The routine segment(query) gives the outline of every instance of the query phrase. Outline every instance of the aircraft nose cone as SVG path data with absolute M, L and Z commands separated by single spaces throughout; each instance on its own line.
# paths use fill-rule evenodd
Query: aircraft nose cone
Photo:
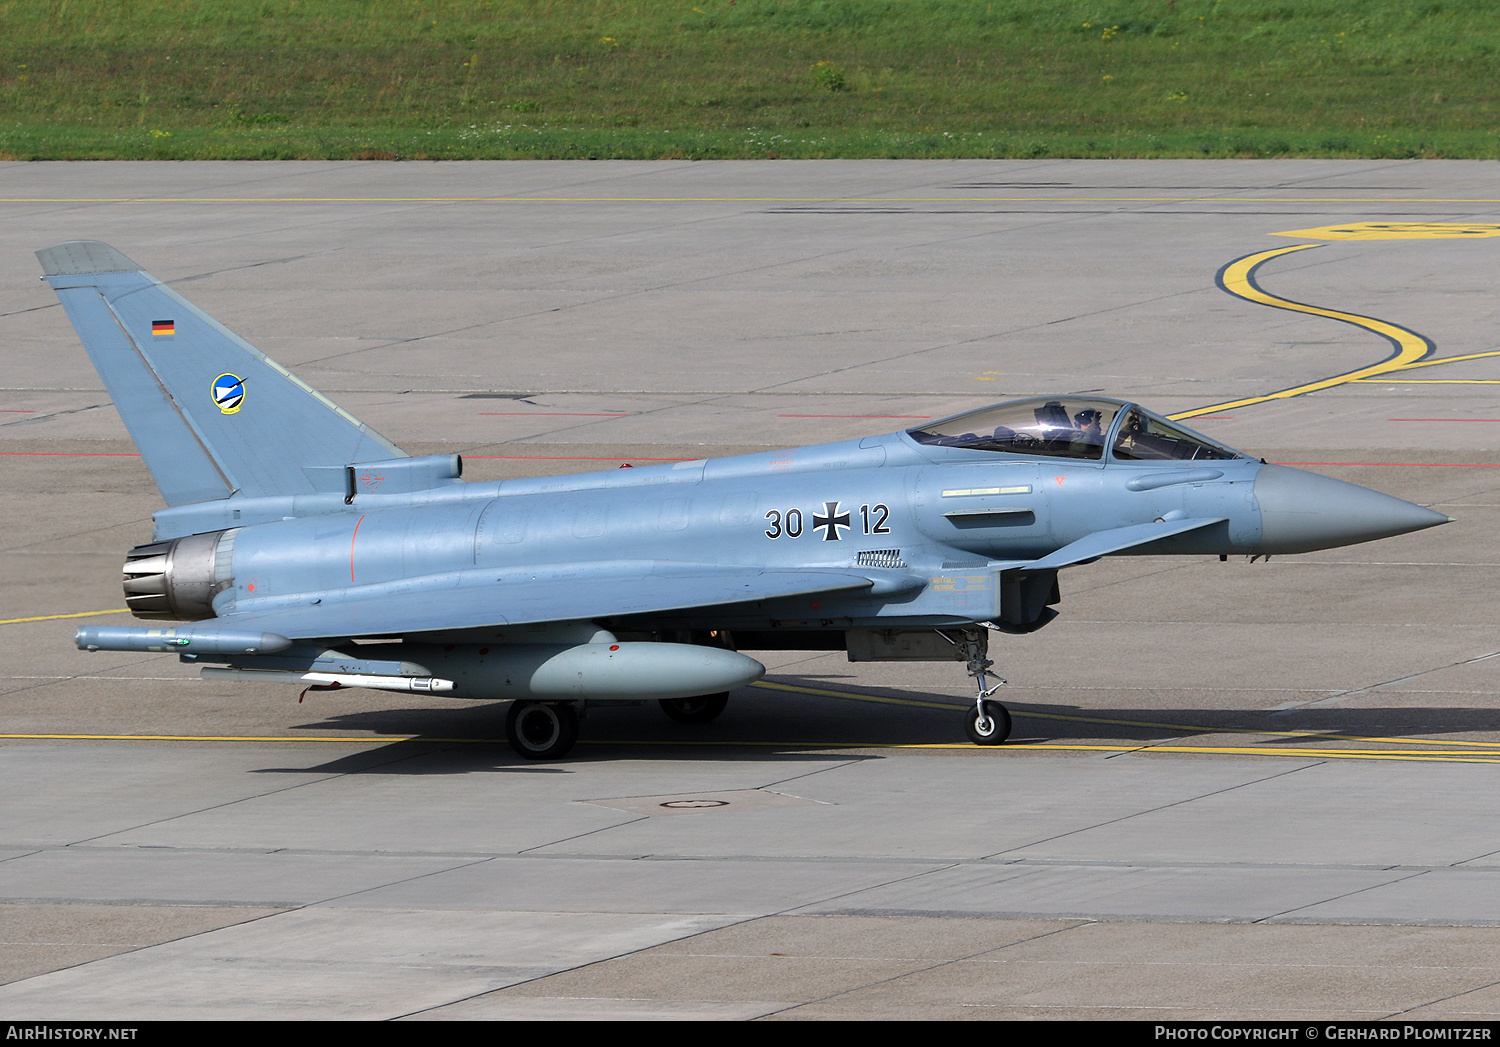
M 1262 538 L 1258 548 L 1265 553 L 1296 553 L 1361 543 L 1451 522 L 1448 516 L 1367 488 L 1285 466 L 1264 465 L 1257 474 L 1253 490 L 1262 516 Z

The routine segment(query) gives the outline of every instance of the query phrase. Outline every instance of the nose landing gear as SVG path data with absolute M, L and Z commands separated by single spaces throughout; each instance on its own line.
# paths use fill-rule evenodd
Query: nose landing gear
M 958 647 L 967 660 L 967 673 L 975 680 L 978 691 L 973 708 L 966 715 L 965 722 L 966 732 L 971 741 L 978 745 L 996 745 L 1005 742 L 1010 735 L 1012 724 L 1009 712 L 1001 702 L 988 700 L 1006 681 L 989 671 L 994 662 L 987 658 L 987 634 L 977 627 L 962 630 Z M 996 682 L 986 686 L 990 678 Z

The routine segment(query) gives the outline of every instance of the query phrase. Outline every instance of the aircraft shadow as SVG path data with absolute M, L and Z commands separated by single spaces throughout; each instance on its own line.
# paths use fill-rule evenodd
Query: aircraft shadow
M 262 773 L 451 774 L 493 771 L 548 774 L 567 773 L 570 765 L 601 760 L 827 760 L 829 749 L 846 749 L 848 759 L 888 759 L 899 746 L 966 746 L 962 708 L 955 697 L 899 688 L 863 688 L 846 698 L 749 687 L 735 692 L 725 713 L 713 723 L 688 726 L 670 720 L 652 703 L 591 709 L 583 723 L 578 746 L 563 761 L 537 762 L 516 756 L 505 741 L 506 702 L 483 702 L 468 708 L 407 707 L 345 714 L 299 725 L 302 730 L 394 736 L 389 743 L 312 766 L 262 769 Z M 1326 707 L 1295 710 L 1113 707 L 1007 702 L 1015 720 L 1008 750 L 1034 745 L 1253 745 L 1266 751 L 1319 744 L 1320 735 L 1354 736 L 1400 744 L 1407 738 L 1489 737 L 1495 730 L 1494 711 L 1478 707 Z M 791 686 L 842 690 L 826 679 L 778 674 L 773 682 Z

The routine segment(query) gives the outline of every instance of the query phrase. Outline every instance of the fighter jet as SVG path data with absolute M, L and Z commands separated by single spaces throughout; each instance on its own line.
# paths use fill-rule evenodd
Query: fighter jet
M 572 748 L 590 706 L 655 701 L 676 721 L 704 724 L 722 713 L 730 691 L 761 678 L 765 667 L 741 650 L 845 650 L 850 661 L 953 660 L 964 664 L 978 691 L 964 721 L 969 739 L 982 746 L 1005 742 L 1011 728 L 987 651 L 990 633 L 1031 633 L 1055 618 L 1061 570 L 1110 555 L 1295 554 L 1378 539 L 1449 522 L 1448 516 L 1365 488 L 1255 459 L 1127 401 L 1069 394 L 1005 402 L 900 432 L 775 452 L 557 477 L 466 483 L 459 454 L 410 456 L 105 244 L 77 240 L 37 254 L 167 504 L 154 514 L 153 540 L 126 553 L 123 588 L 131 612 L 158 625 L 80 627 L 74 640 L 82 650 L 174 652 L 206 677 L 509 700 L 507 738 L 523 758 L 558 759 Z

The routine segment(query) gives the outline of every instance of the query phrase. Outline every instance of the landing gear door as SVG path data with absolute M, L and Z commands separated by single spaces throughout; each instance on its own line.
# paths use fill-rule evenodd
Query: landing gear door
M 1036 631 L 1055 618 L 1057 613 L 1051 608 L 1061 601 L 1056 570 L 1031 571 L 1011 570 L 999 573 L 1000 589 L 1000 613 L 994 620 L 995 626 L 1006 632 L 1027 633 Z

